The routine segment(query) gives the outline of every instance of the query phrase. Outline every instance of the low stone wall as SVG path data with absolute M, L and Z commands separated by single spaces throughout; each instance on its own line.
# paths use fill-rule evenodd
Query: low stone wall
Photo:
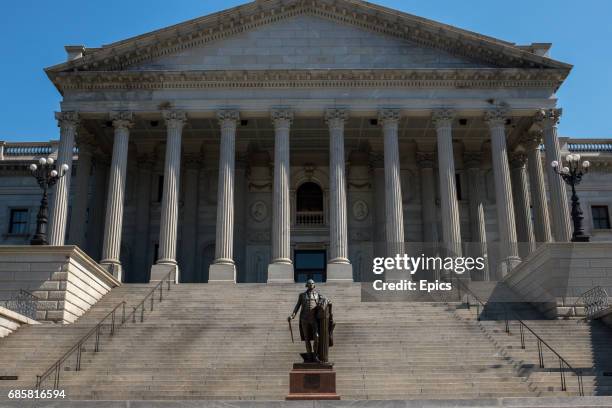
M 38 322 L 20 314 L 13 311 L 0 306 L 0 338 L 7 336 L 16 330 L 21 326 L 27 324 L 40 324 Z
M 532 303 L 549 317 L 553 318 L 571 315 L 580 315 L 585 313 L 579 304 L 575 307 L 580 295 L 596 286 L 601 286 L 610 294 L 612 290 L 612 243 L 549 243 L 543 244 L 505 277 L 504 282 L 527 301 Z
M 37 320 L 41 320 L 68 323 L 73 322 L 113 288 L 120 285 L 118 281 L 80 249 L 75 246 L 0 246 L 0 298 L 8 299 L 12 293 L 20 289 L 24 289 L 31 292 L 40 299 L 37 303 Z

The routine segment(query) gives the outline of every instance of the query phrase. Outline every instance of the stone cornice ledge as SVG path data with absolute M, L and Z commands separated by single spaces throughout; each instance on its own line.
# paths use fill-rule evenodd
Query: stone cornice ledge
M 234 70 L 154 71 L 111 71 L 65 72 L 50 74 L 51 78 L 59 90 L 122 89 L 215 88 L 295 88 L 340 87 L 430 87 L 495 88 L 499 87 L 558 88 L 568 73 L 564 71 L 555 69 L 477 68 L 466 68 L 462 69 L 374 69 L 290 70 Z
M 80 262 L 89 268 L 90 271 L 106 283 L 113 287 L 121 286 L 121 282 L 111 275 L 103 268 L 78 247 L 73 245 L 57 246 L 27 246 L 23 245 L 19 246 L 15 245 L 2 245 L 0 248 L 0 255 L 14 254 L 19 255 L 24 255 L 36 253 L 41 254 L 57 255 L 60 254 L 66 256 L 66 258 L 73 258 Z

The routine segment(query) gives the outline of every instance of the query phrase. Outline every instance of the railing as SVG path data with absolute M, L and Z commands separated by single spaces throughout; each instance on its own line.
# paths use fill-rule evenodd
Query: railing
M 324 225 L 324 213 L 321 211 L 300 211 L 296 213 L 296 225 Z
M 109 334 L 108 339 L 115 335 L 116 330 L 120 328 L 125 324 L 129 322 L 136 323 L 136 315 L 138 310 L 140 310 L 140 322 L 144 322 L 145 305 L 150 299 L 150 311 L 154 310 L 155 293 L 159 290 L 159 302 L 163 301 L 163 286 L 167 281 L 167 290 L 170 291 L 171 276 L 174 272 L 169 272 L 144 298 L 132 311 L 129 315 L 126 315 L 126 302 L 123 301 L 118 304 L 103 318 L 84 336 L 61 357 L 54 363 L 41 375 L 37 375 L 36 382 L 36 390 L 51 389 L 42 385 L 50 378 L 54 379 L 52 389 L 57 390 L 59 387 L 62 368 L 69 372 L 74 365 L 74 371 L 80 371 L 82 363 L 82 354 L 87 350 L 85 346 L 91 339 L 93 352 L 99 352 L 101 348 L 101 341 L 106 330 Z M 118 318 L 117 313 L 121 309 L 121 322 L 117 323 Z M 75 357 L 74 361 L 70 363 L 71 357 Z
M 25 316 L 31 319 L 36 320 L 37 310 L 37 303 L 40 299 L 35 296 L 31 293 L 25 290 L 20 289 L 17 293 L 13 294 L 10 299 L 4 302 L 6 308 L 13 311 Z
M 582 294 L 580 297 L 583 301 L 585 310 L 586 319 L 590 319 L 593 315 L 602 310 L 609 308 L 610 305 L 608 295 L 605 289 L 599 286 L 597 286 L 592 289 Z
M 519 324 L 519 329 L 521 345 L 521 349 L 526 349 L 525 338 L 525 330 L 529 332 L 536 338 L 539 363 L 541 369 L 545 368 L 544 353 L 544 347 L 554 354 L 558 360 L 559 364 L 560 382 L 562 391 L 567 391 L 566 376 L 566 371 L 568 370 L 574 373 L 577 378 L 579 395 L 584 397 L 584 392 L 582 371 L 574 368 L 555 350 L 533 330 L 521 320 L 518 316 L 514 316 L 512 321 Z M 481 300 L 462 282 L 458 278 L 453 281 L 458 283 L 459 288 L 469 295 L 466 301 L 467 307 L 470 310 L 470 305 L 469 296 L 473 297 L 477 302 L 477 320 L 480 320 L 480 307 L 485 312 L 486 308 L 486 304 Z M 504 305 L 505 331 L 509 336 L 511 333 L 510 327 L 511 323 L 507 307 Z

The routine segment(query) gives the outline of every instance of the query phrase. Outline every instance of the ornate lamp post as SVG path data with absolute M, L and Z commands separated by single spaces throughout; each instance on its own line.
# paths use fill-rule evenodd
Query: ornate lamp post
M 29 167 L 32 174 L 36 179 L 43 192 L 41 202 L 37 216 L 37 225 L 36 232 L 30 243 L 32 245 L 48 245 L 47 236 L 48 210 L 48 189 L 54 185 L 62 177 L 68 172 L 69 168 L 67 164 L 61 165 L 61 174 L 59 174 L 54 165 L 54 159 L 50 158 L 40 158 L 38 164 L 32 163 Z
M 589 242 L 589 236 L 584 233 L 582 225 L 583 215 L 578 197 L 576 193 L 576 186 L 581 182 L 583 175 L 587 173 L 590 166 L 590 161 L 584 161 L 580 163 L 580 154 L 570 154 L 565 157 L 569 167 L 559 167 L 562 165 L 558 162 L 554 160 L 551 164 L 555 171 L 572 189 L 572 207 L 571 214 L 573 222 L 573 233 L 571 241 L 574 242 Z

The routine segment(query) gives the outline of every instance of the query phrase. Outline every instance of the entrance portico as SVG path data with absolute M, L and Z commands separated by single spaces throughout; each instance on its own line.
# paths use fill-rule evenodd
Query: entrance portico
M 361 280 L 377 247 L 397 254 L 414 243 L 431 243 L 459 256 L 470 242 L 470 252 L 486 253 L 493 242 L 505 250 L 482 277 L 500 277 L 521 261 L 515 222 L 518 216 L 521 237 L 534 246 L 539 241 L 566 240 L 569 220 L 563 185 L 551 186 L 552 213 L 543 209 L 545 187 L 539 146 L 543 137 L 547 152 L 558 157 L 556 126 L 560 114 L 554 94 L 572 67 L 547 57 L 546 45 L 517 46 L 432 22 L 434 32 L 424 31 L 420 19 L 367 4 L 339 1 L 330 2 L 254 2 L 233 9 L 221 17 L 208 16 L 185 24 L 175 32 L 158 32 L 95 49 L 70 50 L 69 60 L 46 71 L 64 97 L 59 115 L 61 151 L 76 142 L 79 149 L 90 151 L 96 184 L 108 187 L 93 200 L 80 195 L 78 209 L 89 208 L 92 219 L 86 226 L 86 246 L 96 253 L 97 236 L 105 237 L 101 260 L 116 276 L 143 282 L 176 271 L 177 281 L 238 282 L 293 282 L 296 250 L 325 250 L 327 281 Z M 63 198 L 71 185 L 69 176 L 59 188 L 51 218 L 54 243 L 63 244 L 69 204 Z M 517 167 L 507 156 L 522 150 L 526 164 Z M 534 204 L 534 225 L 529 229 L 527 203 Z M 87 180 L 79 181 L 79 191 L 86 191 Z M 319 204 L 309 207 L 308 200 L 316 196 Z M 66 155 L 60 155 L 59 164 L 72 160 Z

